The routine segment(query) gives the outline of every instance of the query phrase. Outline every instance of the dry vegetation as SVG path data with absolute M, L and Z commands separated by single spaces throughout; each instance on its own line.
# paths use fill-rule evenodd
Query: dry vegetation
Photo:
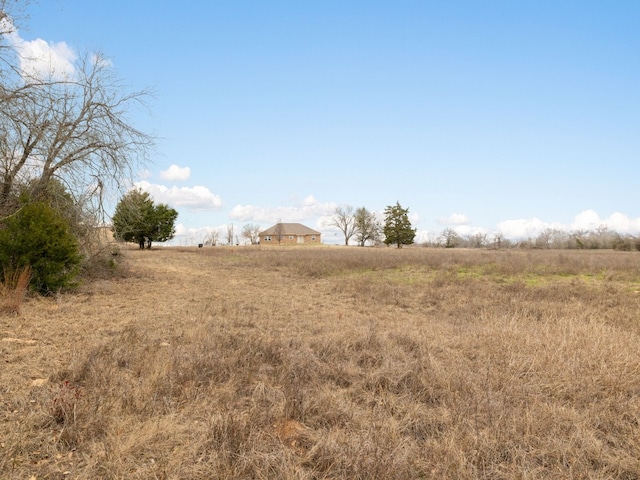
M 22 304 L 27 294 L 31 277 L 31 269 L 29 265 L 20 269 L 4 269 L 4 277 L 0 285 L 0 312 L 7 314 L 14 314 L 19 315 Z
M 28 298 L 19 315 L 0 316 L 0 478 L 210 479 L 215 478 L 308 479 L 475 478 L 639 479 L 640 471 L 640 254 L 604 251 L 471 251 L 416 248 L 410 249 L 227 247 L 223 248 L 127 250 L 128 277 L 87 282 L 77 293 L 50 298 Z

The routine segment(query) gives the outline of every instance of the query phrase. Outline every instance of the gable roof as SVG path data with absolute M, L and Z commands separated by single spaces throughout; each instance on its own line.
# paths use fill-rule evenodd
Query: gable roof
M 302 224 L 298 223 L 279 223 L 259 233 L 260 236 L 267 235 L 320 235 L 320 232 L 314 230 Z

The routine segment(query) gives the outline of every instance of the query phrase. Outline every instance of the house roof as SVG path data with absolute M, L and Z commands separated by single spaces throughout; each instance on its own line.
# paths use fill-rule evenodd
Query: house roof
M 265 230 L 260 233 L 261 236 L 266 235 L 320 235 L 320 232 L 314 230 L 302 224 L 298 223 L 279 223 Z

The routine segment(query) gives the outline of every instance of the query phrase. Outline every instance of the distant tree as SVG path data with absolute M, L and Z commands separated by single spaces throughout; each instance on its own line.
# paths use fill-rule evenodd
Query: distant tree
M 574 231 L 570 233 L 570 239 L 569 248 L 583 249 L 586 248 L 586 240 L 588 233 L 586 230 L 579 230 Z
M 275 226 L 274 232 L 274 236 L 277 238 L 278 244 L 280 244 L 283 238 L 284 234 L 284 226 L 281 221 L 279 218 Z
M 150 231 L 149 222 L 153 208 L 153 202 L 150 197 L 149 193 L 138 190 L 132 190 L 123 197 L 117 205 L 112 220 L 112 228 L 115 239 L 124 241 L 138 243 L 142 250 L 145 246 Z
M 441 233 L 441 237 L 444 243 L 445 248 L 453 248 L 457 247 L 460 241 L 460 238 L 456 231 L 452 228 L 447 228 Z
M 175 221 L 178 215 L 177 211 L 164 204 L 155 205 L 151 199 L 149 193 L 138 190 L 132 190 L 119 201 L 112 219 L 113 224 L 112 228 L 115 239 L 137 243 L 141 249 L 145 248 L 150 249 L 153 241 L 162 242 L 171 239 L 175 234 Z
M 259 234 L 261 229 L 260 225 L 250 223 L 245 225 L 242 230 L 242 235 L 245 239 L 249 240 L 252 245 L 256 245 L 259 241 Z
M 546 249 L 553 248 L 562 248 L 566 246 L 571 242 L 568 234 L 562 230 L 551 228 L 545 228 L 535 239 L 534 243 L 536 248 L 542 248 Z
M 178 215 L 177 211 L 169 207 L 165 204 L 159 204 L 155 206 L 152 217 L 152 224 L 155 228 L 155 232 L 152 232 L 148 239 L 148 248 L 151 248 L 151 241 L 164 242 L 173 238 L 175 234 L 175 221 Z
M 382 228 L 380 221 L 374 212 L 369 211 L 364 207 L 362 207 L 357 209 L 354 216 L 356 231 L 355 235 L 359 246 L 364 246 L 368 240 L 374 244 L 381 234 Z
M 204 241 L 203 242 L 204 245 L 212 246 L 216 246 L 218 244 L 219 238 L 219 232 L 215 230 L 213 230 L 208 233 L 205 237 Z
M 234 227 L 233 223 L 227 225 L 226 234 L 227 245 L 233 245 L 234 235 Z
M 493 240 L 494 248 L 499 249 L 500 249 L 507 246 L 505 236 L 504 234 L 500 232 L 495 232 Z
M 409 208 L 403 209 L 398 201 L 395 206 L 387 206 L 384 211 L 385 217 L 385 222 L 383 230 L 385 237 L 384 241 L 387 245 L 396 244 L 399 249 L 404 245 L 409 245 L 413 243 L 416 234 L 416 230 L 412 226 L 408 216 Z
M 616 234 L 614 239 L 612 243 L 612 247 L 614 250 L 625 251 L 636 251 L 640 250 L 640 238 L 635 237 L 629 234 L 624 235 L 620 234 Z
M 348 205 L 343 207 L 339 206 L 335 209 L 333 217 L 331 218 L 330 225 L 337 227 L 343 234 L 345 238 L 345 245 L 349 245 L 349 240 L 353 237 L 356 232 L 356 222 L 354 214 L 353 207 Z
M 486 246 L 487 240 L 487 235 L 483 233 L 478 233 L 470 235 L 466 238 L 468 246 L 472 248 L 482 248 Z
M 591 232 L 591 248 L 603 248 L 605 249 L 612 248 L 614 241 L 616 237 L 616 233 L 604 225 L 602 225 L 597 228 L 595 232 Z
M 383 224 L 382 220 L 379 214 L 375 212 L 371 212 L 371 225 L 369 239 L 372 245 L 376 245 L 384 241 Z

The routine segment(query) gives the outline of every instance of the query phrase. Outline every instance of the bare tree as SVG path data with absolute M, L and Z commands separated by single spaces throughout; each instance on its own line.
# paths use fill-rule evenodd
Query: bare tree
M 250 223 L 245 225 L 242 230 L 242 235 L 245 239 L 249 240 L 252 245 L 256 245 L 259 241 L 260 225 Z
M 215 230 L 211 230 L 206 236 L 203 242 L 204 245 L 212 246 L 216 246 L 218 244 L 219 238 L 219 232 Z
M 484 233 L 478 233 L 472 234 L 467 236 L 465 240 L 469 247 L 474 248 L 482 248 L 486 245 L 487 241 L 487 235 Z
M 535 239 L 535 247 L 547 249 L 552 248 L 561 248 L 565 245 L 569 243 L 568 235 L 563 231 L 558 229 L 550 228 L 545 228 Z
M 505 235 L 504 234 L 500 232 L 496 232 L 494 235 L 494 241 L 493 239 L 494 248 L 499 249 L 500 249 L 504 246 L 507 246 L 506 243 Z
M 456 231 L 452 228 L 447 228 L 441 233 L 441 237 L 444 242 L 445 248 L 452 248 L 457 247 L 460 241 L 460 238 Z
M 369 211 L 364 207 L 362 207 L 357 209 L 354 215 L 355 231 L 355 235 L 359 246 L 364 246 L 368 240 L 374 244 L 379 240 L 382 235 L 382 223 L 375 213 Z
M 278 244 L 280 244 L 283 238 L 284 234 L 284 226 L 281 221 L 279 218 L 276 224 L 274 234 L 277 238 Z
M 16 25 L 24 15 L 24 11 L 26 7 L 30 2 L 26 0 L 0 0 L 0 74 L 6 77 L 6 70 L 12 71 L 16 71 L 15 63 L 16 57 L 12 55 L 13 51 L 12 46 L 5 42 L 8 36 L 16 32 Z
M 132 107 L 142 105 L 148 94 L 144 92 L 127 93 L 115 75 L 108 60 L 101 56 L 86 56 L 79 61 L 73 78 L 62 81 L 48 81 L 29 83 L 32 79 L 23 80 L 22 88 L 27 85 L 18 95 L 4 95 L 0 112 L 0 212 L 10 212 L 17 194 L 21 190 L 36 198 L 44 193 L 50 183 L 56 178 L 76 200 L 103 214 L 103 193 L 110 187 L 121 189 L 124 179 L 131 178 L 139 161 L 145 161 L 154 139 L 133 126 L 128 116 Z
M 379 214 L 375 212 L 370 212 L 371 218 L 369 241 L 374 245 L 383 244 L 385 239 L 384 230 L 383 226 L 384 221 L 383 217 Z
M 233 223 L 227 225 L 226 235 L 227 245 L 233 245 L 234 235 L 234 227 Z
M 333 217 L 331 218 L 330 225 L 334 226 L 340 230 L 344 234 L 345 240 L 345 245 L 349 245 L 349 240 L 356 234 L 356 219 L 354 213 L 354 208 L 348 205 L 343 207 L 339 206 L 335 209 Z

